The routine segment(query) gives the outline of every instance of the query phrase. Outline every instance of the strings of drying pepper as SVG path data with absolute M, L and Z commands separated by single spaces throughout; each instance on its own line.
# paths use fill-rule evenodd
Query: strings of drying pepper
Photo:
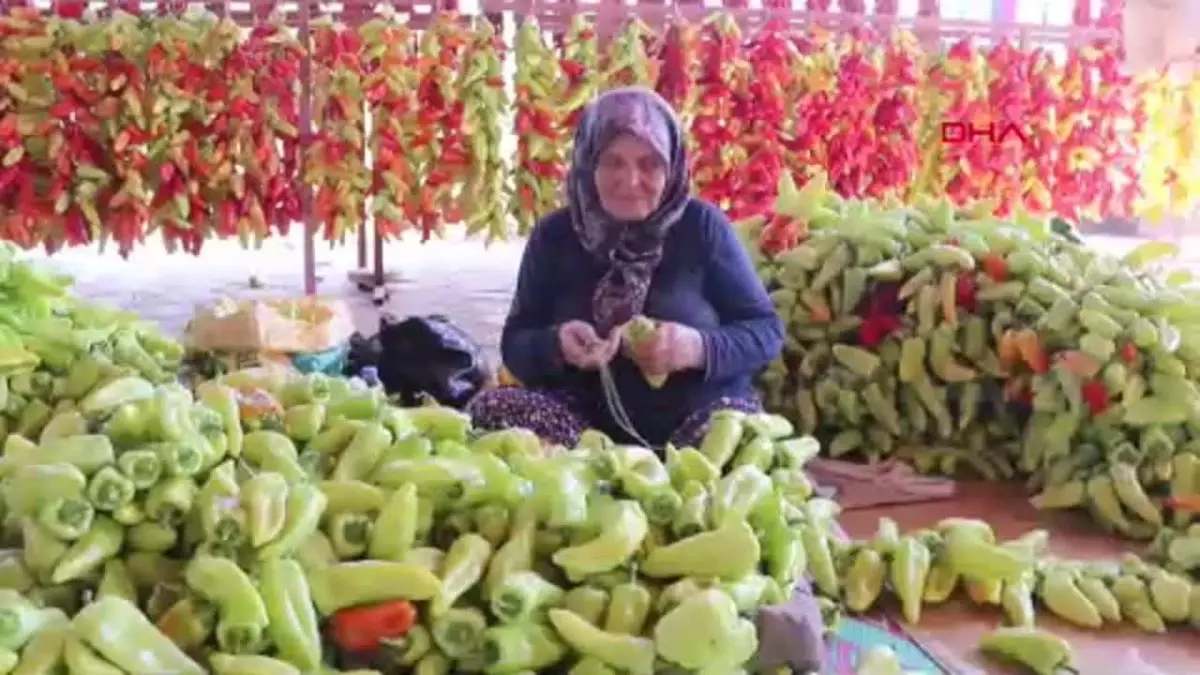
M 419 225 L 423 242 L 441 234 L 444 223 L 462 220 L 454 198 L 469 167 L 466 131 L 463 126 L 463 108 L 454 84 L 467 38 L 455 15 L 439 14 L 419 38 L 418 53 L 417 115 L 408 152 L 417 179 L 406 213 L 410 221 Z
M 365 128 L 362 47 L 358 34 L 325 16 L 314 21 L 312 35 L 314 95 L 313 122 L 316 134 L 306 153 L 304 180 L 314 188 L 313 211 L 325 240 L 338 243 L 357 229 L 365 216 L 367 195 L 371 185 L 371 175 L 365 163 Z
M 406 222 L 405 205 L 416 186 L 416 167 L 407 152 L 417 111 L 416 98 L 415 55 L 409 46 L 412 40 L 411 29 L 396 16 L 393 9 L 387 8 L 377 17 L 359 27 L 359 33 L 368 57 L 364 85 L 370 110 L 371 123 L 368 144 L 372 158 L 371 210 L 377 232 L 386 239 L 400 236 Z
M 601 65 L 601 52 L 594 23 L 590 16 L 577 13 L 571 16 L 568 26 L 559 46 L 559 64 L 567 80 L 560 108 L 565 116 L 562 125 L 566 129 L 574 129 L 584 108 L 600 91 L 603 85 Z M 563 156 L 570 157 L 569 143 Z
M 515 36 L 515 128 L 517 136 L 517 155 L 512 172 L 512 194 L 509 199 L 510 215 L 515 219 L 518 236 L 527 236 L 539 218 L 557 207 L 564 171 L 562 143 L 566 135 L 561 125 L 562 114 L 557 107 L 566 88 L 563 79 L 563 71 L 553 51 L 546 43 L 535 18 L 527 17 L 523 21 Z
M 654 37 L 653 30 L 639 18 L 634 17 L 628 20 L 615 35 L 602 55 L 600 64 L 601 72 L 600 80 L 605 88 L 636 86 L 653 88 L 658 80 L 659 64 L 649 55 L 648 48 Z
M 456 86 L 463 108 L 463 127 L 470 130 L 467 142 L 469 165 L 458 199 L 468 234 L 486 233 L 486 243 L 503 240 L 508 236 L 507 166 L 501 145 L 505 132 L 502 123 L 509 115 L 509 102 L 505 89 L 503 66 L 506 55 L 506 46 L 502 37 L 497 35 L 491 21 L 485 17 L 476 17 L 462 59 L 463 66 Z
M 694 185 L 699 195 L 723 207 L 727 207 L 735 194 L 729 177 L 740 152 L 738 132 L 740 123 L 723 112 L 732 105 L 739 76 L 746 77 L 745 64 L 741 57 L 741 32 L 734 20 L 724 15 L 719 15 L 704 26 L 698 45 L 700 56 L 700 71 L 697 79 L 698 103 L 691 129 L 695 152 L 692 157 Z

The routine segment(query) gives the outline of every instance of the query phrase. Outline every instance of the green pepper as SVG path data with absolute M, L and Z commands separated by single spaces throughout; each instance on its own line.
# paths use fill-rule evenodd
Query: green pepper
M 465 455 L 478 469 L 482 477 L 482 481 L 467 485 L 465 491 L 460 500 L 460 505 L 465 507 L 497 503 L 507 505 L 517 505 L 530 497 L 531 484 L 528 480 L 514 472 L 506 462 L 494 455 L 474 455 Z
M 322 616 L 328 616 L 343 608 L 392 600 L 404 599 L 416 602 L 430 600 L 440 595 L 442 582 L 432 571 L 410 563 L 370 560 L 337 563 L 321 569 L 308 570 L 308 579 L 315 606 Z
M 23 521 L 21 525 L 21 535 L 23 560 L 27 568 L 40 581 L 47 582 L 56 566 L 63 558 L 71 545 L 60 539 L 35 519 L 30 518 Z
M 96 597 L 101 597 L 113 595 L 136 603 L 138 598 L 137 590 L 129 571 L 124 562 L 119 559 L 111 559 L 105 563 L 99 584 L 96 591 Z
M 519 509 L 514 517 L 508 540 L 499 546 L 489 563 L 483 582 L 484 597 L 490 597 L 508 575 L 531 569 L 534 561 L 534 541 L 538 523 L 536 506 L 528 505 Z
M 431 631 L 434 642 L 443 653 L 454 659 L 463 659 L 478 653 L 488 627 L 487 620 L 482 612 L 472 607 L 450 608 L 434 618 L 431 627 Z
M 104 516 L 97 516 L 88 532 L 73 543 L 54 567 L 50 580 L 53 584 L 61 584 L 81 578 L 101 568 L 104 563 L 119 553 L 124 541 L 124 528 L 113 520 Z
M 175 600 L 155 619 L 155 626 L 162 634 L 181 649 L 190 652 L 195 652 L 208 643 L 215 632 L 217 617 L 217 609 L 195 595 L 186 595 Z
M 485 538 L 495 547 L 502 545 L 507 539 L 512 522 L 512 509 L 500 504 L 486 504 L 473 509 L 472 516 L 475 531 Z
M 1072 652 L 1069 644 L 1061 638 L 1050 633 L 1029 627 L 1005 627 L 994 630 L 979 640 L 979 648 L 986 655 L 1003 658 L 1006 662 L 1020 664 L 1036 675 L 1049 675 L 1072 670 Z
M 694 448 L 688 447 L 676 449 L 672 446 L 667 446 L 665 453 L 666 460 L 665 464 L 672 483 L 676 488 L 681 489 L 688 483 L 695 482 L 706 487 L 711 486 L 720 478 L 721 472 L 707 457 Z
M 69 632 L 64 643 L 62 656 L 68 675 L 83 675 L 87 674 L 102 675 L 124 675 L 124 671 L 109 662 L 102 657 L 72 632 Z
M 568 671 L 567 675 L 618 675 L 618 671 L 610 667 L 601 660 L 594 657 L 583 657 Z
M 116 596 L 100 598 L 85 606 L 71 621 L 75 634 L 100 655 L 127 673 L 146 672 L 171 673 L 179 675 L 203 675 L 205 671 L 165 636 L 157 630 L 136 606 Z
M 605 618 L 604 630 L 611 633 L 635 635 L 641 635 L 650 612 L 653 601 L 650 591 L 643 585 L 632 579 L 615 587 L 610 590 L 610 601 Z
M 170 476 L 193 476 L 202 471 L 209 460 L 208 452 L 209 448 L 202 446 L 203 439 L 199 437 L 154 443 L 143 448 L 154 452 L 158 457 L 164 472 Z
M 558 604 L 564 596 L 563 590 L 540 575 L 531 571 L 516 571 L 505 577 L 489 596 L 489 606 L 492 614 L 502 621 L 510 623 L 517 623 L 531 619 L 544 609 Z
M 163 475 L 164 468 L 161 460 L 155 451 L 140 449 L 126 451 L 117 458 L 117 466 L 123 475 L 128 478 L 135 488 L 139 490 L 145 490 L 158 483 Z
M 331 423 L 329 427 L 320 432 L 305 445 L 306 450 L 333 456 L 340 455 L 353 439 L 363 422 L 355 420 L 336 420 Z
M 57 499 L 64 499 L 82 496 L 87 485 L 87 477 L 79 468 L 71 464 L 60 463 L 58 464 L 34 464 L 18 467 L 4 484 L 4 505 L 11 516 L 18 518 L 33 517 L 44 504 Z
M 563 642 L 578 654 L 598 659 L 614 668 L 632 675 L 653 675 L 656 657 L 654 641 L 644 637 L 609 632 L 595 626 L 585 618 L 565 609 L 549 609 L 547 616 Z
M 327 403 L 327 416 L 331 419 L 343 418 L 353 420 L 368 421 L 377 419 L 386 400 L 379 391 L 371 389 L 352 392 L 344 396 L 334 397 Z
M 61 610 L 53 609 L 42 609 L 13 589 L 0 589 L 0 649 L 19 651 L 41 630 L 62 616 Z
M 713 491 L 711 507 L 712 525 L 718 527 L 737 520 L 745 520 L 749 515 L 773 490 L 772 480 L 760 469 L 752 464 L 735 468 L 724 476 L 718 483 Z
M 640 502 L 650 522 L 659 525 L 665 525 L 673 521 L 682 505 L 682 499 L 672 486 L 669 472 L 656 457 L 649 457 L 630 462 L 620 473 L 619 477 L 623 491 Z
M 306 539 L 318 529 L 327 501 L 325 495 L 315 486 L 305 483 L 291 486 L 286 500 L 284 526 L 279 535 L 272 541 L 258 550 L 257 556 L 260 561 L 289 555 L 300 547 Z
M 8 589 L 23 593 L 32 589 L 37 582 L 21 557 L 21 551 L 11 550 L 0 556 L 0 589 Z
M 556 551 L 552 556 L 553 563 L 563 569 L 569 579 L 580 579 L 617 568 L 629 560 L 640 548 L 649 531 L 649 523 L 640 505 L 636 502 L 624 500 L 607 505 L 611 512 L 599 522 L 604 522 L 604 528 L 596 537 L 585 543 Z
M 562 660 L 566 655 L 566 650 L 554 632 L 544 625 L 536 623 L 527 623 L 518 625 L 495 626 L 484 631 L 481 649 L 483 661 L 488 672 L 501 673 L 516 673 L 523 670 L 541 672 Z
M 413 670 L 413 675 L 448 675 L 451 671 L 453 663 L 449 657 L 437 650 L 432 650 L 420 659 Z
M 252 653 L 261 649 L 269 622 L 265 605 L 262 597 L 249 577 L 235 562 L 224 558 L 201 555 L 190 561 L 185 572 L 185 581 L 190 589 L 217 607 L 218 619 L 216 630 L 217 642 L 221 649 L 234 653 Z
M 363 556 L 367 552 L 374 527 L 373 519 L 364 514 L 358 513 L 342 512 L 334 515 L 328 519 L 326 526 L 326 533 L 338 558 L 344 560 L 357 558 Z
M 582 618 L 589 623 L 598 627 L 602 624 L 610 599 L 610 595 L 606 590 L 592 586 L 577 586 L 567 591 L 562 601 L 563 608 Z
M 718 528 L 667 545 L 654 548 L 644 559 L 639 569 L 642 574 L 655 578 L 683 577 L 688 576 L 734 579 L 742 577 L 755 569 L 760 559 L 761 546 L 751 527 L 743 520 L 732 520 Z
M 435 441 L 446 440 L 454 440 L 464 443 L 468 442 L 468 437 L 471 427 L 471 419 L 469 415 L 452 408 L 437 406 L 425 406 L 416 408 L 411 408 L 406 410 L 418 434 L 429 438 Z
M 115 450 L 110 440 L 104 435 L 84 435 L 53 439 L 42 445 L 36 445 L 16 434 L 10 434 L 6 439 L 3 450 L 3 459 L 0 465 L 0 475 L 9 476 L 19 467 L 36 464 L 70 464 L 89 475 L 115 462 Z
M 397 638 L 386 638 L 380 641 L 384 659 L 386 665 L 401 668 L 410 668 L 433 649 L 432 636 L 428 628 L 420 624 L 416 624 L 405 635 Z
M 362 480 L 369 477 L 391 443 L 391 434 L 380 423 L 372 422 L 360 427 L 349 444 L 340 455 L 332 475 L 334 480 Z
M 266 656 L 256 655 L 240 655 L 221 653 L 214 653 L 209 658 L 209 664 L 212 669 L 213 675 L 302 675 L 302 671 L 286 661 Z
M 313 672 L 319 668 L 321 661 L 321 640 L 317 618 L 307 581 L 299 564 L 292 560 L 273 559 L 263 562 L 259 570 L 259 586 L 268 617 L 267 633 L 280 658 L 292 664 L 305 673 Z
M 660 658 L 687 669 L 710 669 L 714 672 L 733 672 L 752 657 L 757 648 L 757 632 L 753 623 L 738 617 L 736 604 L 728 595 L 717 589 L 705 589 L 689 595 L 661 618 L 655 626 L 652 653 L 656 650 Z
M 676 517 L 671 526 L 672 531 L 677 538 L 686 538 L 706 530 L 710 519 L 710 497 L 707 491 L 700 483 L 693 481 L 682 486 L 681 491 L 682 504 Z
M 791 594 L 784 594 L 784 589 L 771 577 L 761 574 L 753 573 L 735 581 L 723 583 L 720 587 L 734 601 L 740 614 L 751 615 L 764 605 L 774 605 L 785 601 Z
M 370 559 L 399 561 L 415 545 L 417 533 L 418 496 L 416 485 L 406 484 L 394 491 L 383 505 L 371 533 L 368 550 Z
M 887 578 L 887 565 L 882 555 L 877 551 L 869 547 L 864 547 L 855 553 L 845 578 L 845 595 L 847 608 L 852 612 L 861 613 L 868 611 L 879 598 Z
M 582 466 L 567 459 L 550 460 L 527 458 L 516 458 L 513 463 L 517 473 L 529 480 L 533 487 L 532 499 L 540 511 L 540 518 L 547 526 L 556 528 L 578 526 L 586 522 L 589 516 L 587 498 L 589 490 L 584 482 Z
M 322 429 L 325 419 L 325 405 L 312 403 L 288 407 L 284 414 L 283 425 L 284 433 L 290 438 L 298 443 L 305 443 L 313 439 Z
M 387 500 L 388 493 L 384 489 L 360 480 L 326 480 L 317 484 L 327 501 L 324 516 L 328 517 L 344 512 L 374 514 L 379 513 L 383 508 Z
M 298 461 L 298 452 L 292 440 L 280 432 L 264 430 L 247 433 L 243 441 L 242 456 L 260 471 L 271 471 L 281 474 L 291 483 L 307 481 L 307 474 Z
M 699 450 L 704 455 L 717 467 L 722 468 L 731 460 L 740 443 L 744 432 L 743 425 L 744 413 L 730 410 L 716 411 L 711 417 Z
M 158 522 L 152 521 L 146 521 L 127 528 L 126 536 L 127 543 L 134 550 L 153 552 L 166 552 L 172 550 L 179 543 L 179 528 Z
M 74 409 L 54 414 L 42 429 L 39 438 L 39 443 L 54 439 L 86 434 L 88 430 L 87 422 L 83 415 Z
M 65 664 L 63 658 L 67 638 L 71 633 L 71 624 L 65 613 L 53 609 L 55 613 L 33 636 L 21 651 L 20 662 L 13 671 L 14 675 L 36 675 L 57 673 Z
M 28 438 L 35 439 L 39 438 L 43 429 L 53 416 L 54 411 L 48 404 L 39 399 L 33 399 L 22 409 L 12 432 Z
M 322 402 L 330 397 L 330 386 L 328 377 L 319 373 L 307 373 L 290 378 L 279 390 L 278 398 L 281 404 L 288 407 Z
M 380 463 L 381 465 L 393 460 L 416 459 L 424 459 L 433 455 L 433 442 L 427 438 L 415 435 L 410 435 L 398 439 L 385 451 Z
M 921 540 L 912 536 L 902 536 L 895 547 L 889 567 L 889 578 L 891 585 L 901 602 L 904 619 L 913 626 L 919 622 L 922 598 L 932 560 L 931 553 Z
M 244 438 L 236 390 L 214 380 L 202 383 L 196 386 L 196 395 L 199 401 L 218 414 L 222 422 L 227 442 L 227 454 L 234 459 L 241 456 Z
M 488 562 L 492 554 L 492 546 L 487 540 L 475 533 L 467 533 L 458 537 L 448 549 L 442 565 L 440 591 L 431 604 L 429 610 L 435 617 L 450 609 L 460 597 L 482 579 Z
M 168 524 L 181 524 L 194 505 L 198 489 L 194 482 L 190 478 L 180 476 L 161 482 L 154 486 L 147 492 L 143 510 L 149 518 Z
M 283 530 L 285 522 L 288 487 L 287 479 L 280 474 L 272 472 L 263 472 L 255 475 L 241 485 L 240 502 L 246 514 L 246 526 L 249 542 L 253 547 L 258 548 L 274 540 Z
M 136 495 L 136 488 L 132 481 L 121 473 L 116 466 L 107 466 L 96 472 L 91 478 L 87 487 L 87 499 L 99 511 L 111 513 L 123 506 L 132 502 Z
M 384 462 L 376 470 L 370 482 L 388 489 L 394 489 L 406 483 L 414 483 L 422 497 L 443 502 L 461 499 L 473 486 L 485 484 L 486 480 L 480 465 L 467 458 L 441 458 L 436 456 L 423 459 L 401 459 Z
M 74 497 L 63 499 L 57 499 L 43 504 L 37 515 L 37 521 L 50 532 L 64 541 L 74 541 L 84 536 L 90 529 L 94 522 L 96 511 L 88 501 L 79 497 Z

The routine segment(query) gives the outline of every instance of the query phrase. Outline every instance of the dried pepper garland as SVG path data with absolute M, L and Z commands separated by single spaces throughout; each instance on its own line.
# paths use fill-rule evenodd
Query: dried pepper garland
M 323 16 L 311 25 L 313 58 L 314 126 L 317 131 L 307 153 L 305 180 L 315 188 L 314 215 L 326 241 L 341 242 L 360 225 L 366 215 L 366 201 L 371 180 L 365 157 L 364 71 L 361 56 L 361 42 L 357 33 Z
M 652 29 L 640 19 L 633 18 L 625 22 L 622 28 L 609 44 L 601 63 L 601 79 L 603 86 L 611 88 L 631 86 L 654 87 L 658 79 L 658 63 L 650 58 L 648 46 L 653 38 Z
M 581 14 L 574 14 L 571 19 L 560 46 L 560 65 L 567 80 L 567 85 L 561 108 L 566 116 L 563 124 L 568 128 L 574 128 L 583 107 L 594 98 L 602 86 L 600 64 L 600 50 L 595 28 L 590 18 Z
M 555 54 L 547 44 L 535 18 L 527 16 L 518 29 L 515 39 L 515 129 L 517 137 L 517 152 L 512 174 L 512 197 L 509 202 L 511 216 L 515 219 L 518 236 L 527 236 L 539 218 L 558 206 L 558 193 L 564 173 L 564 158 L 561 147 L 565 135 L 559 108 L 563 90 L 562 71 Z
M 697 81 L 698 98 L 696 114 L 691 129 L 696 146 L 692 159 L 693 178 L 698 193 L 718 206 L 727 207 L 734 195 L 730 180 L 731 172 L 744 158 L 737 144 L 740 137 L 741 123 L 734 115 L 735 89 L 749 77 L 748 69 L 741 57 L 742 35 L 736 23 L 727 15 L 720 15 L 703 28 L 699 44 L 700 56 L 700 70 Z
M 507 168 L 501 147 L 505 130 L 502 124 L 510 112 L 503 74 L 505 45 L 488 18 L 476 17 L 463 58 L 461 73 L 457 88 L 460 93 L 469 160 L 460 198 L 460 206 L 469 235 L 486 234 L 486 242 L 502 240 L 507 236 Z
M 695 25 L 677 17 L 669 26 L 659 46 L 656 56 L 658 64 L 658 77 L 655 86 L 656 91 L 675 108 L 688 134 L 686 141 L 690 149 L 694 147 L 694 141 L 690 133 L 690 128 L 695 115 L 696 103 L 696 84 L 699 54 L 698 48 L 699 32 Z
M 416 169 L 407 153 L 411 128 L 416 116 L 416 99 L 415 54 L 412 48 L 412 32 L 403 20 L 390 9 L 359 27 L 359 31 L 366 57 L 364 83 L 371 122 L 368 143 L 372 161 L 371 209 L 376 233 L 386 239 L 400 237 L 406 221 L 405 204 L 416 187 Z
M 469 158 L 463 126 L 463 105 L 455 88 L 456 79 L 466 38 L 455 14 L 438 15 L 420 37 L 418 60 L 417 117 L 409 152 L 414 162 L 417 181 L 407 211 L 410 220 L 419 226 L 423 241 L 442 234 L 445 223 L 461 221 L 461 215 L 455 201 L 468 166 Z

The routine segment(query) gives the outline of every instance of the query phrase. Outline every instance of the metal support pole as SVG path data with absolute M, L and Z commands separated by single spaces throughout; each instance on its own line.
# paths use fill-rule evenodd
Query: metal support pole
M 298 163 L 301 180 L 301 201 L 305 227 L 304 256 L 304 284 L 306 296 L 314 296 L 317 290 L 315 251 L 315 235 L 316 227 L 312 188 L 304 180 L 307 150 L 312 141 L 312 64 L 310 31 L 311 7 L 310 0 L 300 0 L 298 35 L 304 46 L 304 54 L 300 65 L 301 95 L 299 115 L 300 155 Z

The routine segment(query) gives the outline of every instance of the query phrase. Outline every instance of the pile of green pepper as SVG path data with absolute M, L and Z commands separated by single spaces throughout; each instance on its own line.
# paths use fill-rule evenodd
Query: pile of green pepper
M 922 200 L 908 207 L 842 199 L 817 187 L 781 194 L 776 217 L 791 218 L 808 228 L 795 247 L 780 250 L 759 239 L 765 216 L 738 225 L 788 330 L 785 352 L 762 376 L 761 387 L 769 407 L 825 442 L 829 455 L 904 458 L 925 472 L 968 473 L 990 480 L 1026 479 L 1038 493 L 1033 502 L 1043 509 L 1086 508 L 1104 528 L 1131 538 L 1151 540 L 1167 522 L 1184 529 L 1194 514 L 1165 507 L 1162 498 L 1200 495 L 1200 295 L 1185 272 L 1165 272 L 1160 263 L 1176 251 L 1170 244 L 1148 243 L 1116 259 L 1061 235 L 1043 221 L 993 216 L 986 205 L 959 211 L 944 201 Z
M 664 457 L 587 432 L 577 448 L 550 448 L 524 429 L 478 434 L 464 414 L 444 407 L 399 408 L 359 380 L 243 371 L 188 388 L 125 375 L 96 382 L 33 437 L 10 433 L 0 458 L 0 483 L 10 548 L 0 558 L 0 610 L 20 619 L 10 635 L 0 626 L 0 653 L 24 674 L 36 662 L 71 672 L 312 673 L 353 661 L 385 672 L 533 672 L 556 666 L 577 673 L 653 673 L 671 667 L 684 671 L 735 673 L 757 650 L 756 608 L 783 601 L 811 563 L 833 565 L 836 503 L 815 497 L 803 466 L 820 451 L 815 438 L 794 436 L 791 423 L 772 414 L 718 413 L 699 448 L 669 448 Z M 368 613 L 394 613 L 397 602 L 411 604 L 415 619 L 382 635 L 368 648 L 343 640 Z M 43 640 L 28 640 L 29 626 L 54 627 Z M 824 601 L 832 627 L 837 594 Z

